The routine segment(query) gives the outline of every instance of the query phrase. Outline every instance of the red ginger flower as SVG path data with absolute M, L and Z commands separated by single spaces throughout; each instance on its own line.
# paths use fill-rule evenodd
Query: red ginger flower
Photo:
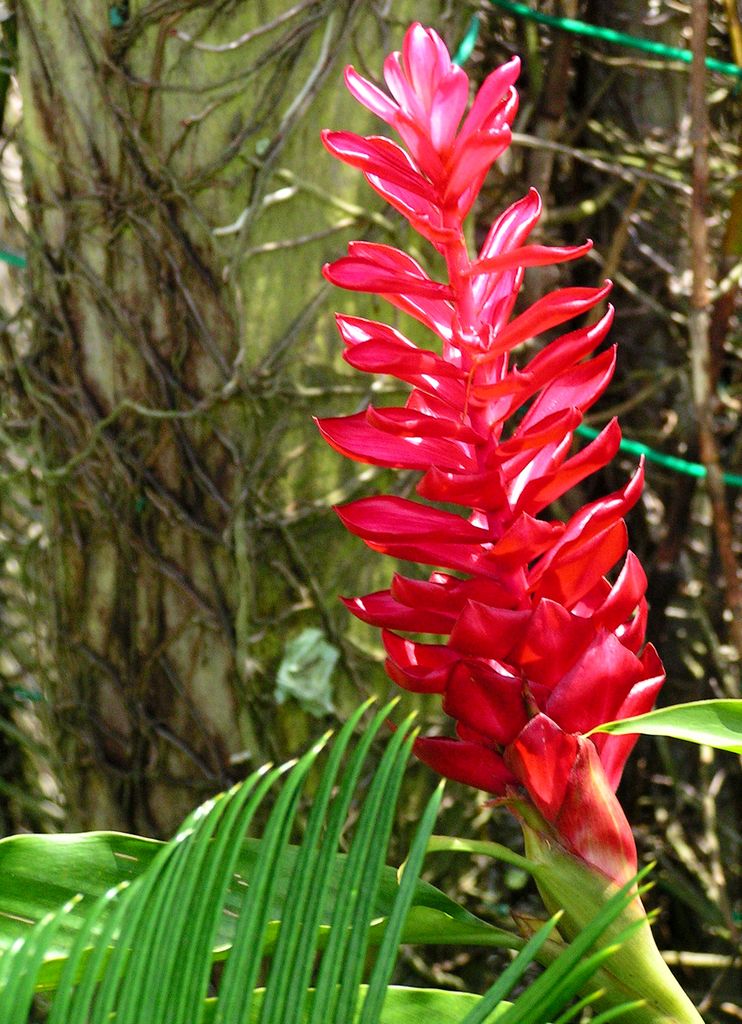
M 323 268 L 327 280 L 346 288 L 378 293 L 441 338 L 441 352 L 419 347 L 390 326 L 356 317 L 337 316 L 347 362 L 362 372 L 390 374 L 413 387 L 404 408 L 369 408 L 355 415 L 317 421 L 323 437 L 339 451 L 360 462 L 423 472 L 416 491 L 424 500 L 468 508 L 467 516 L 391 495 L 358 500 L 336 510 L 346 527 L 377 551 L 434 568 L 426 581 L 396 574 L 389 589 L 345 601 L 354 615 L 382 629 L 389 677 L 409 691 L 441 694 L 445 712 L 456 720 L 456 738 L 420 738 L 416 754 L 440 773 L 502 797 L 525 793 L 567 849 L 620 884 L 636 872 L 634 837 L 614 793 L 635 738 L 588 733 L 598 724 L 650 711 L 665 674 L 653 646 L 645 645 L 646 579 L 637 557 L 628 551 L 624 516 L 641 495 L 642 466 L 622 490 L 584 506 L 565 523 L 543 515 L 548 506 L 616 456 L 621 435 L 615 419 L 586 448 L 570 456 L 575 429 L 611 381 L 616 350 L 594 354 L 610 329 L 612 309 L 597 323 L 561 335 L 518 369 L 509 355 L 521 343 L 588 311 L 602 301 L 611 287 L 557 289 L 514 318 L 512 314 L 526 267 L 575 259 L 590 248 L 524 245 L 540 214 L 540 198 L 534 190 L 498 217 L 474 262 L 469 256 L 461 225 L 491 164 L 508 144 L 516 105 L 517 58 L 495 71 L 484 81 L 465 118 L 469 82 L 434 31 L 415 24 L 406 33 L 403 52 L 388 56 L 383 73 L 393 99 L 349 68 L 345 78 L 353 96 L 397 130 L 407 150 L 386 138 L 325 131 L 323 141 L 332 154 L 363 171 L 366 178 L 445 258 L 449 282 L 434 281 L 412 257 L 388 245 L 351 242 L 347 256 Z M 439 642 L 425 643 L 404 637 L 405 633 L 438 635 Z M 606 575 L 624 558 L 614 583 Z

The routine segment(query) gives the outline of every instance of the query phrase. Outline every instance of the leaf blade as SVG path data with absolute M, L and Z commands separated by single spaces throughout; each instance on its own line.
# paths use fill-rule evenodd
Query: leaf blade
M 742 755 L 742 699 L 711 699 L 662 708 L 636 717 L 602 724 L 594 729 L 591 734 L 597 732 L 618 735 L 638 734 L 670 737 L 713 747 Z

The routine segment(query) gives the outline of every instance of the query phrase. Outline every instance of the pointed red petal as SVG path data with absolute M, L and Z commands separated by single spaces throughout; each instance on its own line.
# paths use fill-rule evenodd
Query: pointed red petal
M 483 364 L 512 349 L 519 344 L 588 311 L 606 298 L 611 288 L 611 283 L 607 282 L 602 288 L 564 288 L 551 293 L 538 300 L 532 306 L 501 330 L 495 338 L 489 351 L 481 360 Z
M 386 664 L 386 672 L 395 683 L 412 692 L 444 694 L 452 669 L 460 660 L 459 655 L 448 647 L 440 644 L 425 644 L 406 639 L 389 630 L 383 630 L 382 639 L 388 656 Z
M 527 721 L 521 690 L 521 679 L 495 670 L 485 665 L 472 666 L 461 663 L 452 671 L 447 684 L 443 704 L 444 712 L 487 738 L 489 744 L 505 745 L 513 741 Z
M 472 742 L 435 737 L 421 737 L 416 741 L 413 749 L 416 756 L 443 776 L 463 783 L 496 795 L 503 795 L 508 786 L 517 783 L 517 779 L 506 766 L 501 756 L 493 750 Z
M 370 424 L 366 413 L 359 413 L 351 416 L 315 420 L 324 439 L 334 448 L 347 457 L 373 465 L 425 471 L 432 462 L 446 469 L 466 469 L 471 462 L 462 444 L 442 438 L 413 439 L 391 435 Z
M 552 720 L 542 713 L 531 719 L 505 753 L 506 764 L 526 787 L 535 805 L 548 821 L 554 822 L 564 801 L 578 749 L 578 738 L 562 731 Z
M 377 87 L 358 74 L 350 64 L 345 70 L 345 79 L 348 90 L 361 104 L 391 125 L 393 125 L 398 111 L 398 106 L 393 102 Z
M 508 252 L 501 252 L 489 257 L 475 261 L 467 272 L 465 276 L 475 276 L 486 273 L 498 272 L 519 267 L 531 267 L 552 265 L 558 263 L 574 260 L 583 256 L 593 248 L 593 241 L 589 240 L 579 246 L 561 246 L 530 245 L 515 248 Z
M 520 59 L 514 56 L 506 63 L 497 68 L 488 75 L 480 87 L 459 133 L 456 144 L 456 151 L 465 148 L 471 135 L 482 128 L 501 105 L 517 78 L 520 70 Z
M 409 408 L 402 409 L 393 407 L 381 408 L 369 406 L 366 412 L 366 419 L 369 424 L 392 435 L 416 438 L 445 438 L 470 445 L 483 443 L 485 438 L 468 424 L 459 420 L 455 420 L 439 415 L 421 413 Z
M 438 572 L 432 574 L 429 580 L 416 580 L 397 574 L 392 578 L 391 593 L 401 603 L 413 607 L 428 608 L 445 613 L 451 617 L 451 624 L 471 600 L 505 609 L 515 608 L 519 598 L 509 591 L 500 581 L 484 578 L 461 579 Z
M 590 621 L 572 614 L 559 604 L 544 598 L 537 605 L 528 622 L 527 628 L 511 656 L 522 668 L 529 682 L 536 682 L 551 688 L 562 678 L 589 644 L 594 635 L 594 627 Z
M 350 612 L 363 621 L 373 626 L 422 633 L 445 634 L 449 633 L 455 621 L 455 616 L 444 611 L 410 607 L 394 599 L 390 591 L 386 590 L 359 597 L 341 599 Z
M 522 429 L 526 429 L 558 411 L 569 408 L 577 408 L 583 413 L 603 394 L 611 379 L 615 368 L 616 350 L 614 346 L 598 356 L 574 368 L 562 373 L 545 387 L 529 408 L 521 423 Z
M 613 320 L 614 312 L 613 307 L 609 307 L 607 312 L 596 324 L 587 326 L 559 337 L 547 345 L 520 370 L 514 369 L 502 380 L 494 384 L 480 385 L 477 389 L 477 396 L 483 400 L 493 400 L 502 396 L 510 397 L 510 403 L 503 414 L 508 416 L 534 394 L 593 351 L 605 337 Z
M 558 559 L 554 559 L 548 570 L 539 581 L 536 591 L 540 597 L 548 597 L 570 608 L 594 587 L 596 582 L 609 571 L 624 554 L 628 543 L 627 529 L 623 521 L 619 520 L 600 533 L 587 538 L 583 543 L 565 548 Z
M 505 761 L 526 787 L 536 807 L 546 819 L 552 823 L 567 848 L 621 886 L 636 873 L 636 851 L 630 827 L 620 806 L 608 783 L 595 747 L 589 739 L 564 733 L 547 715 L 538 715 L 530 721 L 513 744 L 506 749 Z
M 322 141 L 330 153 L 344 162 L 365 172 L 381 175 L 387 182 L 402 186 L 431 202 L 435 199 L 435 192 L 428 180 L 424 178 L 404 149 L 385 137 L 377 136 L 363 137 L 351 132 L 323 130 L 321 134 Z
M 487 558 L 506 571 L 511 571 L 522 567 L 553 545 L 563 532 L 564 524 L 558 521 L 548 521 L 536 519 L 522 512 L 498 541 Z
M 627 621 L 637 608 L 646 591 L 647 577 L 637 556 L 628 550 L 625 563 L 616 581 L 605 600 L 593 616 L 594 623 L 608 630 L 614 630 Z
M 439 541 L 445 543 L 482 543 L 489 540 L 489 533 L 473 525 L 461 516 L 395 496 L 385 495 L 359 499 L 335 509 L 342 522 L 350 532 L 369 540 L 382 541 L 409 538 L 416 541 L 423 540 Z
M 440 464 L 429 469 L 416 488 L 418 495 L 433 500 L 486 510 L 507 507 L 508 499 L 499 469 L 477 473 L 465 473 L 447 470 Z
M 530 513 L 535 514 L 556 500 L 588 476 L 607 465 L 619 450 L 621 438 L 621 431 L 617 420 L 613 419 L 596 438 L 576 455 L 566 461 L 552 472 L 539 479 L 534 480 L 525 486 L 516 505 L 517 509 L 527 509 Z
M 643 484 L 643 460 L 637 470 L 624 488 L 585 506 L 572 516 L 560 541 L 530 572 L 530 582 L 533 587 L 543 578 L 551 567 L 567 562 L 580 552 L 588 542 L 614 524 L 630 510 L 641 495 Z M 580 598 L 589 592 L 589 588 L 580 593 Z
M 402 294 L 409 296 L 428 298 L 450 299 L 453 295 L 450 286 L 432 280 L 426 276 L 406 272 L 401 265 L 397 269 L 385 266 L 369 258 L 358 256 L 347 256 L 323 267 L 323 275 L 330 283 L 349 290 L 388 294 Z
M 644 678 L 634 686 L 620 707 L 615 717 L 619 720 L 647 713 L 652 710 L 658 694 L 665 680 L 665 671 L 654 647 L 648 643 L 641 658 Z M 596 733 L 591 738 L 598 750 L 609 784 L 614 791 L 618 787 L 626 760 L 639 738 L 639 734 L 631 734 L 623 736 Z
M 616 719 L 624 702 L 634 685 L 644 677 L 644 667 L 641 661 L 628 651 L 612 633 L 600 631 L 574 664 L 565 673 L 553 690 L 545 709 L 549 716 L 567 732 L 585 734 L 598 725 Z
M 451 633 L 450 645 L 458 651 L 467 655 L 504 660 L 523 635 L 530 619 L 530 612 L 526 610 L 512 610 L 496 607 L 471 599 L 463 608 Z
M 559 833 L 576 854 L 620 886 L 627 882 L 635 875 L 637 868 L 637 855 L 631 828 L 619 803 L 609 785 L 595 747 L 589 739 L 578 737 L 579 748 L 562 806 L 554 823 Z

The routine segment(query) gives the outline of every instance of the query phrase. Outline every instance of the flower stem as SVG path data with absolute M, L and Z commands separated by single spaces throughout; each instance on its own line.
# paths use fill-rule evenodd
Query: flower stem
M 516 853 L 505 846 L 493 841 L 486 841 L 472 840 L 456 837 L 434 835 L 429 838 L 427 853 L 442 852 L 464 852 L 477 855 L 485 855 L 502 861 L 532 874 L 538 869 L 536 863 Z

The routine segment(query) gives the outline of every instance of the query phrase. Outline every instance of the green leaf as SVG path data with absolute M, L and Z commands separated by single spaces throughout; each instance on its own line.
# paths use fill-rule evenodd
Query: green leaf
M 441 782 L 428 803 L 422 817 L 403 870 L 398 895 L 388 921 L 370 979 L 360 1018 L 360 1024 L 373 1024 L 380 1016 L 396 960 L 397 950 L 401 941 L 404 925 L 413 901 L 417 881 L 425 855 L 427 842 L 434 826 L 442 797 L 444 783 Z
M 515 868 L 529 874 L 533 874 L 537 865 L 503 845 L 489 840 L 473 840 L 437 835 L 432 835 L 428 844 L 428 853 L 443 852 L 459 852 L 474 855 L 483 855 L 501 860 Z
M 524 975 L 552 932 L 561 914 L 557 913 L 539 929 L 537 933 L 531 937 L 515 959 L 485 995 L 477 1006 L 473 1007 L 460 1024 L 483 1024 Z M 520 1005 L 523 995 L 514 1005 Z
M 253 989 L 265 956 L 273 957 L 266 999 L 260 1002 L 260 1024 L 296 1024 L 314 1015 L 323 1021 L 350 1020 L 357 1011 L 367 947 L 378 947 L 364 1024 L 374 1024 L 381 1012 L 400 942 L 421 941 L 520 947 L 524 940 L 476 918 L 417 876 L 441 796 L 437 792 L 423 815 L 402 877 L 383 862 L 396 813 L 396 800 L 413 740 L 411 719 L 389 741 L 380 763 L 369 769 L 368 754 L 390 711 L 388 706 L 378 712 L 345 758 L 365 707 L 346 724 L 326 757 L 301 846 L 291 845 L 304 779 L 320 755 L 319 743 L 294 766 L 256 772 L 245 783 L 197 808 L 169 844 L 116 833 L 55 836 L 20 836 L 0 843 L 0 1024 L 25 1020 L 34 990 L 52 993 L 49 1024 L 103 1023 L 114 1013 L 118 1024 L 138 1021 L 146 1004 L 149 1021 L 196 1024 L 209 1005 L 206 997 L 215 959 L 225 960 L 214 1019 L 230 1023 L 253 1016 Z M 274 808 L 260 839 L 243 833 L 272 789 Z M 309 986 L 321 950 L 327 946 L 312 999 Z M 348 836 L 347 817 L 352 801 L 358 804 L 357 824 Z M 340 842 L 349 843 L 347 853 L 338 853 Z
M 96 899 L 122 882 L 133 880 L 145 871 L 165 844 L 133 835 L 101 832 L 71 835 L 20 835 L 0 841 L 0 955 L 18 939 L 26 937 L 34 924 L 78 894 L 84 897 L 65 916 L 47 952 L 39 977 L 40 988 L 54 988 L 66 958 Z M 418 879 L 401 941 L 420 944 L 463 944 L 493 947 L 519 948 L 520 940 L 512 933 L 492 926 L 465 910 L 432 885 Z M 398 889 L 397 870 L 387 865 L 382 869 L 370 931 L 372 944 L 380 942 Z M 266 946 L 270 949 L 275 941 L 284 901 L 299 850 L 291 845 L 281 853 L 279 877 L 273 894 Z M 231 885 L 227 891 L 214 942 L 217 958 L 224 958 L 234 936 L 236 915 L 241 905 L 240 887 Z M 251 878 L 260 854 L 262 840 L 250 838 L 241 841 L 234 870 L 241 880 Z M 338 895 L 339 881 L 346 855 L 334 854 L 331 866 L 328 904 L 319 924 L 327 933 L 329 917 Z
M 418 1024 L 426 1020 L 433 1021 L 437 1024 L 459 1024 L 466 1013 L 481 1001 L 481 996 L 469 993 L 408 987 L 391 986 L 387 989 L 380 1021 L 384 1024 Z M 255 994 L 255 999 L 249 1020 L 245 1024 L 258 1024 L 265 996 L 264 990 L 258 990 Z M 213 1024 L 216 1008 L 216 1000 L 210 999 L 205 1009 L 203 1024 Z M 307 994 L 307 1005 L 310 1012 L 314 999 L 314 990 Z M 366 994 L 368 986 L 362 985 L 360 991 L 361 997 Z M 360 1009 L 353 1017 L 354 1024 L 359 1020 Z M 500 1012 L 511 1004 L 505 1003 L 500 1005 Z M 496 1013 L 489 1019 L 494 1021 Z
M 0 921 L 18 932 L 0 957 L 0 1024 L 24 1024 L 40 982 L 48 986 L 49 1024 L 139 1024 L 145 1014 L 148 1024 L 416 1024 L 427 1016 L 444 1024 L 484 1024 L 516 1012 L 517 1021 L 544 1024 L 565 1007 L 606 953 L 587 955 L 591 942 L 613 915 L 612 907 L 551 964 L 548 981 L 534 1002 L 528 987 L 513 1004 L 503 1002 L 548 941 L 549 925 L 527 942 L 483 923 L 418 878 L 442 794 L 439 787 L 422 814 L 401 877 L 384 862 L 396 814 L 396 800 L 416 732 L 408 718 L 387 743 L 379 763 L 369 767 L 368 753 L 390 710 L 381 708 L 356 742 L 355 731 L 364 708 L 347 724 L 325 755 L 322 740 L 293 765 L 257 771 L 242 784 L 195 809 L 169 844 L 113 834 L 79 837 L 28 837 L 3 843 L 0 852 L 0 904 L 26 913 L 0 911 Z M 421 935 L 438 944 L 453 935 L 464 941 L 521 947 L 521 953 L 484 998 L 388 987 L 400 944 Z M 322 770 L 300 846 L 293 845 L 305 779 L 323 756 Z M 245 831 L 268 798 L 273 806 L 260 838 L 245 838 Z M 372 944 L 377 947 L 366 985 L 367 955 Z M 26 888 L 33 893 L 36 924 L 24 896 Z M 81 890 L 80 900 L 66 898 L 71 884 Z M 215 949 L 226 964 L 214 973 Z M 350 829 L 346 818 L 355 803 L 355 823 Z M 265 990 L 254 988 L 265 977 Z
M 369 941 L 368 927 L 373 919 L 372 895 L 379 883 L 383 866 L 383 853 L 379 857 L 379 850 L 387 849 L 394 818 L 392 809 L 396 803 L 403 772 L 398 770 L 400 752 L 406 757 L 410 751 L 414 736 L 409 718 L 404 724 L 404 729 L 395 733 L 374 776 L 364 801 L 351 848 L 339 877 L 339 891 L 332 916 L 328 943 L 318 972 L 314 1002 L 310 1018 L 311 1024 L 338 1024 L 350 1018 L 358 1005 L 359 989 Z
M 296 926 L 279 910 L 283 922 L 272 959 L 266 995 L 261 1011 L 261 1019 L 286 1016 L 290 1007 L 295 1017 L 302 1014 L 312 970 L 311 958 L 307 953 L 315 947 L 322 922 L 330 875 L 353 794 L 372 741 L 382 721 L 378 713 L 356 748 L 344 772 L 339 792 L 330 807 L 330 798 L 335 787 L 337 775 L 350 738 L 360 719 L 362 709 L 358 710 L 342 730 L 334 745 L 319 788 L 314 799 L 299 858 L 291 875 L 291 885 L 281 905 L 293 907 L 300 924 Z
M 543 1024 L 555 1018 L 567 1003 L 588 984 L 599 967 L 619 950 L 621 944 L 641 921 L 633 922 L 607 945 L 591 953 L 611 925 L 619 920 L 622 913 L 636 896 L 636 885 L 649 871 L 645 868 L 611 897 L 599 912 L 553 962 L 541 976 L 537 978 L 502 1016 L 502 1024 Z M 539 948 L 548 938 L 553 918 L 528 941 L 541 940 Z M 462 1024 L 477 1024 L 473 1014 Z
M 638 733 L 648 735 L 666 736 L 706 745 L 742 755 L 742 699 L 713 699 L 662 708 L 637 717 L 606 723 L 595 728 L 592 732 L 601 732 L 619 735 Z

